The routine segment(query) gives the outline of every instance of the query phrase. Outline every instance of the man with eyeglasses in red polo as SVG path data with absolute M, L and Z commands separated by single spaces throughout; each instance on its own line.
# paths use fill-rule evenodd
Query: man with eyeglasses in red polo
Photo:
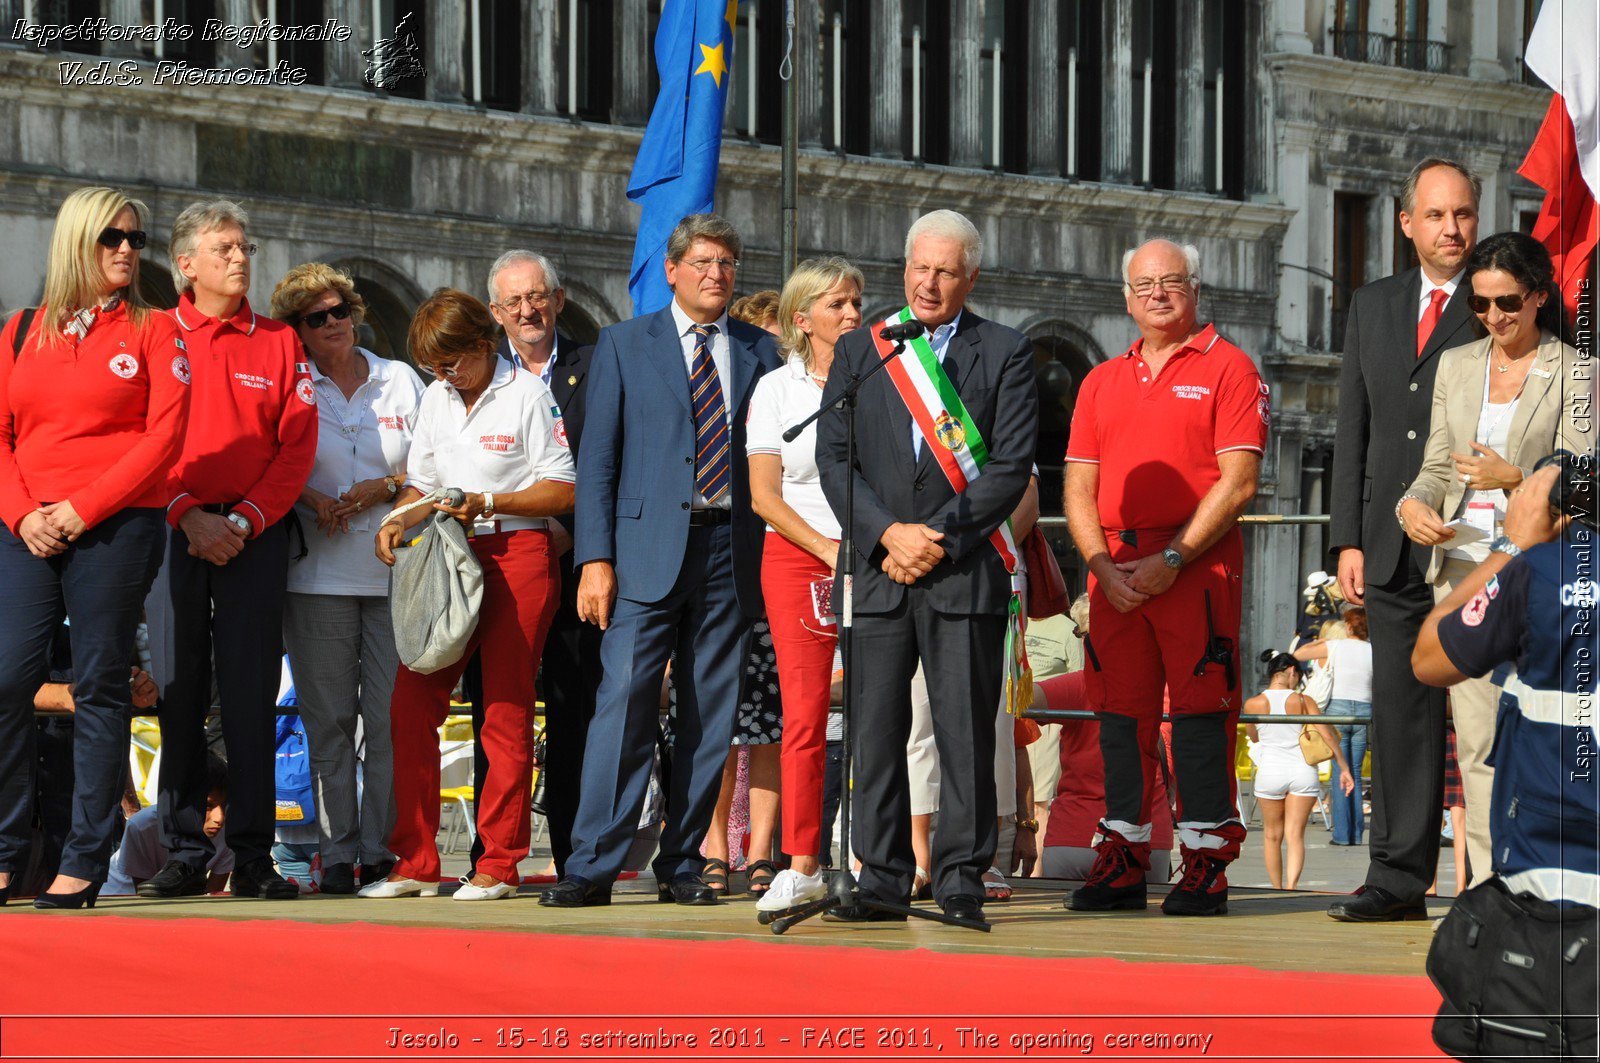
M 1254 497 L 1270 416 L 1269 393 L 1250 357 L 1219 335 L 1214 325 L 1197 326 L 1198 252 L 1191 246 L 1154 239 L 1124 255 L 1125 303 L 1142 336 L 1127 352 L 1096 367 L 1085 379 L 1077 399 L 1066 458 L 1065 509 L 1071 534 L 1089 568 L 1091 634 L 1085 638 L 1087 700 L 1098 716 L 1105 773 L 1105 814 L 1096 836 L 1097 859 L 1085 884 L 1066 899 L 1068 909 L 1094 911 L 1144 908 L 1153 816 L 1147 777 L 1159 770 L 1156 747 L 1165 691 L 1169 696 L 1183 874 L 1161 906 L 1168 915 L 1223 915 L 1227 909 L 1226 865 L 1237 857 L 1246 832 L 1237 811 L 1233 757 L 1239 697 L 1242 540 L 1235 521 Z
M 162 842 L 171 855 L 161 871 L 138 886 L 140 897 L 178 897 L 203 893 L 212 844 L 204 830 L 207 789 L 205 724 L 215 672 L 229 772 L 229 842 L 236 856 L 231 886 L 233 896 L 290 900 L 299 891 L 277 873 L 269 855 L 275 831 L 275 726 L 289 538 L 284 519 L 304 488 L 314 463 L 318 423 L 309 365 L 292 327 L 255 313 L 246 298 L 255 246 L 246 239 L 247 215 L 236 203 L 218 200 L 190 205 L 175 220 L 169 253 L 181 299 L 171 314 L 187 349 L 193 396 L 185 446 L 168 479 L 169 546 L 147 603 L 153 670 L 162 693 L 159 802 Z

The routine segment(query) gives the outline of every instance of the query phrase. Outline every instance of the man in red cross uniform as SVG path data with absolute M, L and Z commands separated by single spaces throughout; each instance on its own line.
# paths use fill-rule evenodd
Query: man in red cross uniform
M 1096 838 L 1097 859 L 1088 880 L 1065 901 L 1074 910 L 1144 909 L 1152 816 L 1145 778 L 1159 769 L 1156 748 L 1165 691 L 1170 695 L 1172 762 L 1176 779 L 1183 874 L 1161 907 L 1168 915 L 1221 915 L 1227 911 L 1226 865 L 1237 856 L 1246 831 L 1238 816 L 1233 761 L 1239 694 L 1242 542 L 1235 520 L 1254 497 L 1270 414 L 1269 393 L 1251 359 L 1209 325 L 1196 325 L 1198 251 L 1156 239 L 1126 253 L 1123 266 L 1125 302 L 1142 336 L 1130 349 L 1088 373 L 1077 397 L 1066 460 L 1065 508 L 1073 540 L 1088 563 L 1092 637 L 1085 639 L 1088 701 L 1100 720 L 1107 807 Z

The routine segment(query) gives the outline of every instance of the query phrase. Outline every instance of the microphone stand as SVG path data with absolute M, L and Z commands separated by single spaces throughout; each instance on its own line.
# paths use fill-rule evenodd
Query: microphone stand
M 844 596 L 842 609 L 835 609 L 840 621 L 839 641 L 845 678 L 842 701 L 843 756 L 841 766 L 840 805 L 841 841 L 840 866 L 831 877 L 827 897 L 779 912 L 758 912 L 758 921 L 770 924 L 774 934 L 781 935 L 791 927 L 834 908 L 845 907 L 902 915 L 987 932 L 991 930 L 990 924 L 950 916 L 941 911 L 917 908 L 905 903 L 886 902 L 863 895 L 849 865 L 852 857 L 851 832 L 851 780 L 853 761 L 850 725 L 853 717 L 853 580 L 855 557 L 853 531 L 857 396 L 862 386 L 903 352 L 906 338 L 884 336 L 895 340 L 894 349 L 861 375 L 853 378 L 842 392 L 811 415 L 784 432 L 783 440 L 790 443 L 807 427 L 836 405 L 843 411 L 846 420 L 847 470 L 845 510 L 841 533 L 840 570 Z

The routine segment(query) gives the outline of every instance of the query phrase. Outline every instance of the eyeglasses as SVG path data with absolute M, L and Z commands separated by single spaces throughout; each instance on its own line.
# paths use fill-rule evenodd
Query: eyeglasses
M 246 258 L 252 257 L 258 252 L 258 245 L 254 243 L 235 243 L 219 245 L 205 250 L 205 252 L 225 260 L 231 259 L 236 252 L 242 253 Z
M 432 366 L 431 370 L 436 378 L 452 381 L 456 380 L 463 364 L 472 355 L 463 355 L 447 363 L 439 363 Z
M 141 250 L 147 245 L 147 233 L 143 230 L 134 229 L 126 231 L 113 227 L 106 227 L 96 238 L 97 243 L 111 250 L 118 250 L 125 240 L 133 250 Z
M 1157 291 L 1177 291 L 1182 290 L 1188 286 L 1191 278 L 1187 275 L 1171 274 L 1156 278 L 1143 277 L 1134 281 L 1129 285 L 1134 295 L 1142 299 L 1150 297 Z
M 507 313 L 517 313 L 524 302 L 533 310 L 543 310 L 549 305 L 553 293 L 549 291 L 531 291 L 517 296 L 513 296 L 495 305 Z
M 330 317 L 336 320 L 346 320 L 351 316 L 352 308 L 347 302 L 341 302 L 335 306 L 302 315 L 300 319 L 301 324 L 313 330 L 322 328 Z
M 1467 305 L 1477 315 L 1486 315 L 1492 304 L 1508 315 L 1514 315 L 1521 312 L 1530 293 L 1501 295 L 1492 298 L 1475 294 L 1467 297 Z
M 738 259 L 711 258 L 703 259 L 684 260 L 681 264 L 698 274 L 705 275 L 715 268 L 727 273 L 734 273 L 738 268 L 740 263 Z

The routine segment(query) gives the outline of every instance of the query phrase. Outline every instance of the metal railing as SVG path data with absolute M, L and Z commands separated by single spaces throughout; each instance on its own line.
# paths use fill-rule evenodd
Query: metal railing
M 1453 46 L 1444 42 L 1420 38 L 1406 38 L 1355 30 L 1332 30 L 1332 52 L 1335 57 L 1356 62 L 1399 67 L 1423 72 L 1440 73 L 1448 69 Z
M 1393 51 L 1393 38 L 1386 35 L 1353 30 L 1336 30 L 1332 32 L 1334 55 L 1339 58 L 1357 62 L 1385 65 L 1392 63 Z
M 1370 726 L 1371 716 L 1334 715 L 1326 714 L 1273 715 L 1261 714 L 1241 714 L 1238 718 L 1239 724 L 1271 724 L 1292 723 L 1299 725 L 1309 722 L 1337 725 L 1357 725 Z M 1028 708 L 1019 715 L 1025 718 L 1048 723 L 1098 719 L 1097 713 L 1089 710 L 1043 709 Z M 1161 722 L 1172 722 L 1173 716 L 1164 714 Z
M 1448 69 L 1452 46 L 1446 43 L 1419 38 L 1396 38 L 1394 42 L 1395 48 L 1394 65 L 1414 70 L 1432 73 L 1442 73 Z
M 1237 520 L 1240 525 L 1251 526 L 1325 525 L 1330 523 L 1331 517 L 1326 514 L 1243 514 Z M 1064 530 L 1067 526 L 1066 517 L 1042 516 L 1037 521 L 1038 526 L 1048 529 L 1059 528 Z

